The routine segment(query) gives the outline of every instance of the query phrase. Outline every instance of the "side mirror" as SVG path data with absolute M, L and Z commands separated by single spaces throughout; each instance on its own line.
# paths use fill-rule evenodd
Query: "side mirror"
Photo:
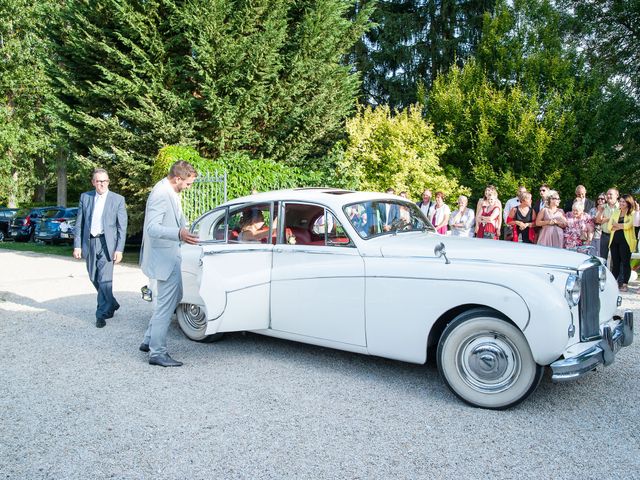
M 441 242 L 435 246 L 434 249 L 434 255 L 438 258 L 444 257 L 445 258 L 445 262 L 446 264 L 450 264 L 451 263 L 447 257 L 446 254 L 446 249 L 444 243 Z

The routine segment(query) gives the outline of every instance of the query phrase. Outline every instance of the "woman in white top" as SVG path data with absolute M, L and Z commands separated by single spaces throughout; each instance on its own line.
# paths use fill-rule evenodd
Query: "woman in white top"
M 449 223 L 451 235 L 456 236 L 473 237 L 475 219 L 475 215 L 473 210 L 467 208 L 468 202 L 468 198 L 462 194 L 458 199 L 458 209 L 453 212 L 450 217 Z
M 436 201 L 436 205 L 433 214 L 432 221 L 433 225 L 438 233 L 445 235 L 447 232 L 447 228 L 451 212 L 450 208 L 444 202 L 444 192 L 437 192 L 435 197 Z

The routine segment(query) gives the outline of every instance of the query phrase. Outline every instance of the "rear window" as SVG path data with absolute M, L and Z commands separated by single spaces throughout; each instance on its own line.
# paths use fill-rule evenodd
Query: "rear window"
M 53 209 L 55 210 L 47 210 L 43 212 L 38 212 L 38 216 L 41 216 L 45 218 L 54 218 L 62 216 L 65 211 L 66 210 L 57 209 Z

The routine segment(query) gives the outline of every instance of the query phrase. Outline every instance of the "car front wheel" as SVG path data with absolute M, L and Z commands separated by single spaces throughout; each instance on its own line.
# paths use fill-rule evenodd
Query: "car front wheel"
M 445 328 L 438 346 L 437 355 L 439 372 L 450 389 L 462 400 L 474 406 L 491 409 L 505 409 L 515 405 L 527 398 L 536 388 L 541 380 L 544 368 L 535 362 L 526 339 L 518 328 L 491 310 L 477 309 L 459 315 Z
M 203 342 L 211 342 L 216 341 L 222 338 L 223 333 L 218 333 L 210 335 L 206 335 L 207 322 L 203 306 L 192 304 L 179 304 L 176 313 L 179 325 L 186 337 L 194 341 Z

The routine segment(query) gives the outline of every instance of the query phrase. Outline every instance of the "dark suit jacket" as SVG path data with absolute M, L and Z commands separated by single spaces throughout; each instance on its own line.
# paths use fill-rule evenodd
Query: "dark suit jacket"
M 111 262 L 116 251 L 123 252 L 125 244 L 127 225 L 127 216 L 124 197 L 109 190 L 105 203 L 102 221 L 103 219 L 104 236 Z M 82 194 L 80 199 L 74 234 L 74 248 L 81 248 L 83 256 L 85 259 L 89 251 L 90 230 L 96 193 L 94 190 Z
M 399 208 L 397 204 L 393 204 L 390 206 L 388 218 L 387 219 L 386 204 L 381 202 L 378 206 L 378 209 L 380 213 L 380 217 L 383 225 L 390 225 L 396 220 L 400 218 L 400 213 Z
M 594 201 L 591 200 L 587 198 L 585 198 L 584 203 L 585 205 L 584 212 L 588 214 L 591 209 L 595 206 Z M 574 198 L 568 200 L 565 204 L 564 212 L 571 212 L 573 203 L 576 199 Z

